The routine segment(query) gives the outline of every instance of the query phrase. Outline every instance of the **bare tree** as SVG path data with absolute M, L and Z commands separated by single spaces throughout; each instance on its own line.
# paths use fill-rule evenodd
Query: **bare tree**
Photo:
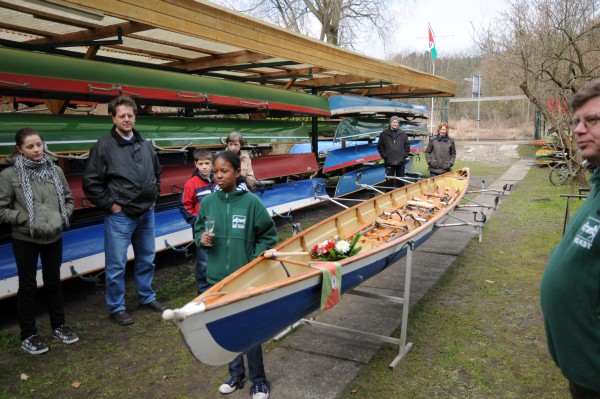
M 243 1 L 217 0 L 216 2 L 224 4 L 233 9 L 276 24 L 299 33 L 311 36 L 314 26 L 319 25 L 319 32 L 317 36 L 320 40 L 335 45 L 351 49 L 356 49 L 358 40 L 366 35 L 370 38 L 370 33 L 375 32 L 384 43 L 389 39 L 389 35 L 397 22 L 391 23 L 395 13 L 391 8 L 393 2 L 389 0 L 249 0 Z
M 512 0 L 508 10 L 502 13 L 493 24 L 483 30 L 475 40 L 488 60 L 501 67 L 496 69 L 504 79 L 517 84 L 523 92 L 538 108 L 554 130 L 558 132 L 570 154 L 575 155 L 574 147 L 569 122 L 572 117 L 572 111 L 569 106 L 573 93 L 585 82 L 600 76 L 600 35 L 599 0 Z

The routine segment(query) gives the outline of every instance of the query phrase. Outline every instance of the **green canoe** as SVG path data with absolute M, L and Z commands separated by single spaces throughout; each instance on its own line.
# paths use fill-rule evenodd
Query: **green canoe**
M 191 143 L 192 146 L 222 144 L 227 134 L 234 130 L 240 131 L 248 142 L 253 144 L 264 143 L 295 143 L 310 142 L 308 125 L 301 121 L 257 120 L 222 118 L 145 117 L 136 117 L 136 128 L 146 139 L 151 140 L 159 147 L 181 147 Z M 107 134 L 113 126 L 112 119 L 108 116 L 48 115 L 12 114 L 0 114 L 0 156 L 12 154 L 15 146 L 14 138 L 16 131 L 24 127 L 30 127 L 39 131 L 48 145 L 49 150 L 56 153 L 77 152 L 86 152 L 101 137 Z
M 46 54 L 0 47 L 0 95 L 6 95 L 35 98 L 106 102 L 120 94 L 127 94 L 141 104 L 213 109 L 224 112 L 265 112 L 309 115 L 330 116 L 329 105 L 327 98 L 314 95 L 281 89 L 192 75 L 181 72 L 175 72 Z

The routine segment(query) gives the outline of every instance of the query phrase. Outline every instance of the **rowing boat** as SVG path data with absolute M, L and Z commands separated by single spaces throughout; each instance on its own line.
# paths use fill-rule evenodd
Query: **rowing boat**
M 121 94 L 128 94 L 140 104 L 212 109 L 231 112 L 278 112 L 307 115 L 330 116 L 328 100 L 319 96 L 275 88 L 198 76 L 180 72 L 175 72 L 46 54 L 0 47 L 0 94 L 21 97 L 106 102 Z
M 325 262 L 313 258 L 310 251 L 316 244 L 336 236 L 351 240 L 357 236 L 361 250 L 353 256 L 339 260 L 342 274 L 341 293 L 344 293 L 384 270 L 406 253 L 409 241 L 416 247 L 429 237 L 437 223 L 443 221 L 462 199 L 469 185 L 469 169 L 461 169 L 415 183 L 375 197 L 318 223 L 275 247 L 273 257 L 261 256 L 235 272 L 181 308 L 164 311 L 163 318 L 174 322 L 194 356 L 207 365 L 223 365 L 320 307 L 323 277 L 320 269 L 314 265 Z

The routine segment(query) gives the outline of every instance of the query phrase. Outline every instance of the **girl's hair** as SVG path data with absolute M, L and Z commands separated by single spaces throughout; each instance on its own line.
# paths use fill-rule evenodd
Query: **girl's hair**
M 446 127 L 447 132 L 449 131 L 449 127 L 447 122 L 443 122 L 439 124 L 438 127 L 437 131 L 439 132 L 439 131 L 442 127 Z
M 246 145 L 246 142 L 241 133 L 237 131 L 231 131 L 233 132 L 229 133 L 226 139 L 226 143 L 228 143 L 232 141 L 239 141 L 240 145 L 242 146 Z
M 43 138 L 40 133 L 36 130 L 32 128 L 27 127 L 21 129 L 16 132 L 15 137 L 15 142 L 17 146 L 22 146 L 26 138 L 26 137 L 35 135 L 39 136 L 43 142 Z
M 226 150 L 218 152 L 213 159 L 213 163 L 214 163 L 216 159 L 220 158 L 227 162 L 229 162 L 232 166 L 234 170 L 239 170 L 241 167 L 241 161 L 239 155 L 231 151 Z

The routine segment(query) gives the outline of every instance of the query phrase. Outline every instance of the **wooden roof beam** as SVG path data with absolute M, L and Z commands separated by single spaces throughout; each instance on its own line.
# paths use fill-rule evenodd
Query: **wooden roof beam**
M 249 63 L 255 62 L 271 58 L 273 57 L 246 50 L 202 57 L 187 61 L 178 61 L 166 64 L 163 66 L 176 67 L 190 71 L 192 71 L 214 67 L 220 67 L 226 65 L 231 65 Z
M 36 18 L 59 23 L 67 25 L 74 26 L 87 29 L 91 29 L 99 27 L 99 25 L 92 23 L 84 21 L 80 19 L 66 17 L 50 13 L 44 12 L 35 8 L 33 8 L 17 5 L 10 2 L 4 1 L 0 1 L 0 7 L 6 8 L 15 11 L 31 15 Z
M 124 33 L 127 37 L 138 40 L 162 45 L 169 46 L 198 53 L 202 53 L 212 55 L 216 55 L 223 54 L 212 50 L 201 48 L 196 47 L 174 42 L 164 40 L 137 34 L 126 34 Z
M 44 31 L 39 30 L 34 28 L 0 22 L 0 29 L 4 29 L 20 33 L 28 34 L 47 38 L 51 38 L 57 36 L 57 35 Z
M 153 27 L 148 25 L 135 22 L 125 22 L 123 23 L 90 29 L 61 35 L 57 35 L 49 39 L 38 39 L 27 41 L 28 44 L 58 44 L 63 43 L 92 41 L 117 36 L 117 29 L 121 27 L 123 35 L 153 29 Z
M 363 76 L 351 75 L 338 75 L 334 76 L 309 80 L 305 80 L 297 83 L 303 86 L 314 87 L 326 87 L 344 84 L 357 83 L 376 83 L 379 81 L 371 81 Z
M 302 68 L 298 69 L 290 68 L 283 68 L 284 70 L 279 72 L 267 73 L 263 73 L 259 72 L 253 75 L 245 76 L 250 80 L 254 79 L 269 78 L 277 78 L 279 77 L 288 78 L 295 75 L 300 76 L 306 76 L 310 75 L 321 74 L 327 71 L 326 69 L 318 67 L 311 68 Z

